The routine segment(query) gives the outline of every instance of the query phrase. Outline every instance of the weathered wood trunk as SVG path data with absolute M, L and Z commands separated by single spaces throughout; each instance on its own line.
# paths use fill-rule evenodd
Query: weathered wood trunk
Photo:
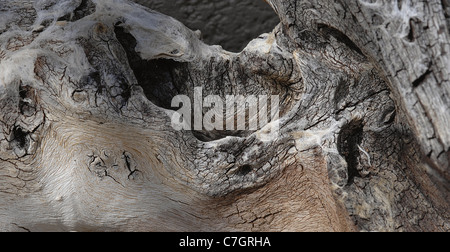
M 195 33 L 174 19 L 124 0 L 101 1 L 93 0 L 27 1 L 11 0 L 0 3 L 0 231 L 110 231 L 360 231 L 446 231 L 450 230 L 449 195 L 450 133 L 450 67 L 450 3 L 446 1 L 388 1 L 268 0 L 282 22 L 271 32 L 256 38 L 240 53 L 229 53 L 220 47 L 203 44 Z M 236 130 L 220 130 L 220 118 L 234 126 L 239 123 L 236 115 L 246 110 L 246 106 L 237 106 L 232 113 L 224 113 L 218 104 L 229 96 L 279 97 L 279 116 L 271 121 L 259 120 L 258 129 Z M 174 121 L 180 110 L 179 96 L 184 97 L 183 106 L 191 101 L 192 118 Z M 213 106 L 199 106 L 198 96 L 216 98 Z M 215 129 L 199 128 L 214 113 Z M 265 108 L 273 111 L 275 104 L 262 104 L 259 99 L 259 116 Z M 245 118 L 249 127 L 252 120 L 250 111 Z

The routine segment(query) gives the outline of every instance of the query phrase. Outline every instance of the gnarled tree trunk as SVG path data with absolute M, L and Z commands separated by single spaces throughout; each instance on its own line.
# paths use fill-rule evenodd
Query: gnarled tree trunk
M 24 1 L 10 0 L 0 2 L 0 231 L 59 231 L 119 230 L 168 231 L 449 231 L 450 96 L 449 70 L 450 58 L 450 5 L 448 1 L 388 1 L 268 0 L 282 22 L 271 32 L 256 38 L 240 53 L 229 53 L 220 47 L 203 44 L 195 33 L 174 19 L 124 0 L 101 1 L 97 0 Z M 279 96 L 279 118 L 260 126 L 257 130 L 211 130 L 195 127 L 211 110 L 218 116 L 218 107 L 198 109 L 199 89 L 202 97 L 214 95 L 226 103 L 226 95 Z M 182 130 L 172 121 L 180 107 L 173 107 L 174 98 L 180 95 L 192 101 L 193 121 Z M 236 114 L 246 110 L 244 106 L 235 108 L 235 114 L 223 113 L 224 121 L 235 124 Z M 259 109 L 276 107 L 259 104 Z

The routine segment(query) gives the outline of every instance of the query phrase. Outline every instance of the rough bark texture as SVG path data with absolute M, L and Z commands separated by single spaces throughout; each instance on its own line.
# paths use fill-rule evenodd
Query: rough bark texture
M 272 32 L 253 39 L 241 53 L 230 53 L 217 46 L 209 46 L 200 41 L 197 34 L 174 19 L 127 1 L 67 0 L 14 1 L 0 2 L 0 231 L 71 230 L 237 231 L 448 231 L 450 227 L 449 204 L 450 119 L 449 106 L 450 21 L 448 1 L 370 1 L 268 0 L 282 21 Z M 176 109 L 171 107 L 171 99 L 179 93 L 194 98 L 194 87 L 203 87 L 203 95 L 273 95 L 280 95 L 280 127 L 276 133 L 267 130 L 273 121 L 258 131 L 177 131 L 172 126 L 171 117 Z

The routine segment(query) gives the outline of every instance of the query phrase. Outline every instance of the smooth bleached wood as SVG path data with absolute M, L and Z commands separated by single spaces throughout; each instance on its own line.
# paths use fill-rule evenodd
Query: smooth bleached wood
M 2 1 L 0 8 L 0 231 L 449 231 L 449 161 L 450 157 L 448 53 L 449 49 L 448 4 L 441 1 L 420 2 L 416 1 L 268 1 L 280 18 L 280 23 L 273 31 L 253 39 L 241 53 L 232 53 L 202 42 L 196 33 L 174 19 L 125 0 L 56 1 Z M 258 126 L 240 131 L 238 117 L 258 100 Z M 241 97 L 254 101 L 223 114 L 223 127 L 234 125 L 232 130 L 222 130 L 215 115 L 228 108 L 227 97 Z M 181 125 L 180 111 L 193 116 Z M 189 102 L 192 106 L 184 110 L 171 106 Z M 243 117 L 247 126 L 252 125 L 252 115 Z M 261 119 L 269 113 L 271 120 Z M 279 107 L 278 113 L 268 110 Z

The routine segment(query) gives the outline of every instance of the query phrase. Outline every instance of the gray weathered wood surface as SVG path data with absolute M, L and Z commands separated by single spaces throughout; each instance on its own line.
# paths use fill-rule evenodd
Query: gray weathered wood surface
M 230 53 L 219 47 L 204 44 L 195 33 L 174 19 L 127 1 L 72 0 L 50 1 L 0 1 L 0 231 L 140 231 L 449 231 L 450 102 L 449 67 L 449 1 L 344 1 L 268 0 L 282 21 L 274 30 L 255 39 L 240 53 Z M 278 132 L 256 131 L 176 131 L 171 126 L 171 99 L 178 94 L 194 97 L 194 87 L 203 87 L 203 95 L 280 95 L 280 127 Z

